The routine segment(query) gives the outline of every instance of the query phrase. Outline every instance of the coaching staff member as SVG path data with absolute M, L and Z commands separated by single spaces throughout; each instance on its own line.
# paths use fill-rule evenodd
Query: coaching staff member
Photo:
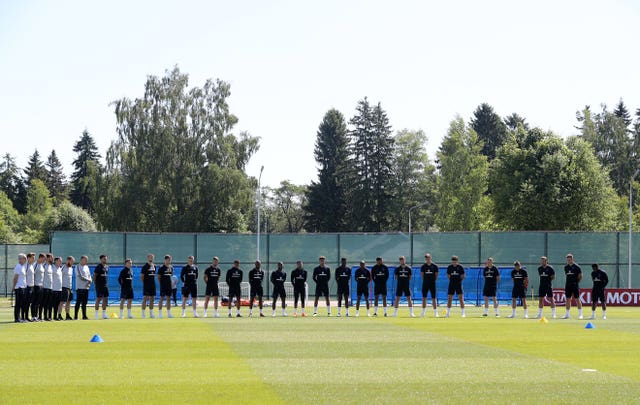
M 276 303 L 278 296 L 281 300 L 282 304 L 282 316 L 286 316 L 285 307 L 286 309 L 286 293 L 284 285 L 287 275 L 283 270 L 283 262 L 278 262 L 277 266 L 277 270 L 271 274 L 270 279 L 274 289 L 273 291 L 272 310 L 272 317 L 276 317 Z
M 243 272 L 240 268 L 240 262 L 236 259 L 233 263 L 233 267 L 227 270 L 226 277 L 226 282 L 229 288 L 228 317 L 232 317 L 232 309 L 233 298 L 236 297 L 236 317 L 241 317 L 240 311 L 241 301 L 241 284 L 243 277 Z

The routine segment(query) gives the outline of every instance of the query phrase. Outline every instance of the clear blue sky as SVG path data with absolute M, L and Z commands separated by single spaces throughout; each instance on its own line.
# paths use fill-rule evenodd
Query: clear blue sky
M 44 159 L 54 147 L 71 174 L 72 147 L 86 127 L 96 139 L 103 155 L 116 135 L 112 101 L 125 96 L 134 98 L 142 95 L 146 74 L 160 75 L 175 65 L 190 75 L 190 84 L 200 86 L 206 78 L 219 78 L 232 83 L 231 109 L 240 119 L 235 131 L 245 130 L 261 138 L 261 148 L 248 165 L 248 173 L 255 176 L 264 164 L 263 183 L 274 186 L 285 179 L 302 184 L 316 178 L 313 149 L 317 127 L 327 109 L 335 107 L 351 118 L 357 101 L 367 95 L 372 102 L 380 101 L 388 113 L 394 129 L 423 129 L 429 137 L 427 148 L 432 159 L 451 120 L 458 113 L 467 121 L 479 103 L 488 102 L 503 116 L 517 111 L 531 124 L 567 136 L 575 133 L 575 111 L 588 104 L 597 109 L 602 102 L 612 106 L 622 97 L 632 111 L 640 107 L 640 57 L 638 53 L 640 34 L 640 2 L 634 1 L 200 1 L 0 1 L 0 152 L 16 156 L 21 167 L 37 147 Z

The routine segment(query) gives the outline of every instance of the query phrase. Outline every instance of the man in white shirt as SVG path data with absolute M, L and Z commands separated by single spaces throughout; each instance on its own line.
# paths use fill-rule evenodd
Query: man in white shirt
M 43 309 L 43 290 L 44 274 L 45 254 L 40 253 L 36 262 L 34 272 L 34 288 L 33 292 L 31 312 L 37 321 L 42 321 L 43 319 L 42 315 Z
M 62 268 L 62 289 L 60 307 L 60 313 L 63 305 L 65 310 L 66 315 L 65 320 L 72 320 L 70 313 L 70 303 L 73 298 L 72 287 L 74 272 L 73 263 L 74 265 L 75 259 L 73 256 L 68 256 L 66 260 L 66 264 Z
M 27 260 L 26 255 L 22 253 L 18 255 L 18 263 L 14 269 L 13 287 L 15 300 L 14 303 L 14 322 L 19 323 L 26 322 L 26 319 L 22 318 L 22 310 L 24 305 L 26 285 L 26 264 Z
M 80 262 L 76 267 L 76 299 L 74 315 L 74 319 L 78 320 L 78 312 L 81 306 L 82 310 L 83 320 L 87 320 L 86 308 L 87 306 L 89 289 L 92 281 L 90 270 L 88 264 L 88 257 L 84 255 L 80 258 Z
M 63 320 L 61 315 L 62 309 L 62 304 L 61 300 L 62 294 L 62 257 L 56 257 L 54 261 L 52 272 L 52 298 L 53 316 L 53 320 L 58 321 Z
M 31 252 L 27 254 L 26 273 L 26 282 L 25 299 L 23 305 L 22 314 L 22 318 L 32 322 L 36 321 L 36 315 L 32 311 L 32 315 L 30 318 L 29 313 L 33 299 L 34 282 L 35 262 L 35 253 Z

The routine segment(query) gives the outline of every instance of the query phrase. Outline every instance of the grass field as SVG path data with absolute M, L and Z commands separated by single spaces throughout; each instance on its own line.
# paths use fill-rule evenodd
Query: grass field
M 607 320 L 594 320 L 595 329 L 585 330 L 586 320 L 550 320 L 546 324 L 530 319 L 482 318 L 480 309 L 468 308 L 466 319 L 460 318 L 459 309 L 453 309 L 451 319 L 434 319 L 430 310 L 426 318 L 408 318 L 408 309 L 402 308 L 397 318 L 352 317 L 264 318 L 242 318 L 101 320 L 24 324 L 14 324 L 9 302 L 0 300 L 0 403 L 158 403 L 179 402 L 202 403 L 357 403 L 638 403 L 640 399 L 640 309 L 609 308 Z M 96 332 L 104 339 L 105 343 L 88 343 Z M 503 315 L 510 313 L 504 306 Z

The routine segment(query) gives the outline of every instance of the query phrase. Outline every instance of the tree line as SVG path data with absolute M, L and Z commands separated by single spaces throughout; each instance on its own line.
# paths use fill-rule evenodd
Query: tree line
M 587 106 L 576 113 L 576 135 L 563 139 L 550 131 L 530 126 L 524 117 L 514 113 L 501 118 L 488 103 L 480 104 L 468 122 L 455 116 L 437 152 L 435 161 L 431 161 L 426 152 L 427 135 L 421 130 L 393 130 L 390 119 L 380 102 L 372 103 L 366 97 L 358 101 L 350 119 L 334 108 L 326 112 L 317 129 L 314 154 L 318 167 L 317 179 L 306 185 L 296 185 L 285 179 L 275 188 L 263 187 L 261 230 L 271 232 L 407 231 L 410 211 L 413 231 L 520 230 L 618 230 L 627 228 L 629 185 L 636 193 L 636 179 L 640 165 L 640 108 L 632 116 L 622 99 L 612 111 L 603 104 L 597 112 Z M 14 157 L 6 153 L 0 162 L 0 242 L 46 243 L 51 230 L 177 232 L 256 232 L 256 179 L 247 175 L 244 167 L 259 148 L 260 139 L 245 132 L 233 133 L 238 119 L 229 109 L 230 85 L 222 80 L 207 80 L 201 87 L 189 87 L 189 76 L 175 67 L 162 77 L 148 76 L 142 97 L 113 101 L 117 135 L 102 157 L 88 129 L 83 132 L 74 147 L 73 174 L 68 179 L 54 149 L 44 161 L 36 148 L 24 168 L 19 168 Z

